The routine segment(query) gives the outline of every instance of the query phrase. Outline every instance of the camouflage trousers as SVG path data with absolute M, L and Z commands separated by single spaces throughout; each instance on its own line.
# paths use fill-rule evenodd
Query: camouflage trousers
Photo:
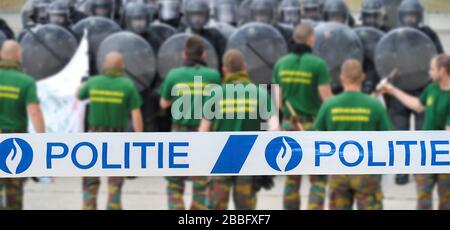
M 450 174 L 432 174 L 428 175 L 415 175 L 418 197 L 417 204 L 417 209 L 422 210 L 433 210 L 432 200 L 432 196 L 435 185 L 437 185 L 437 189 L 439 200 L 439 210 L 450 210 Z
M 207 210 L 207 197 L 208 177 L 166 177 L 167 182 L 168 208 L 171 210 L 185 210 L 185 205 L 183 197 L 185 188 L 185 182 L 190 179 L 193 184 L 193 196 L 190 210 Z
M 329 178 L 330 190 L 330 210 L 351 210 L 353 207 L 354 200 L 356 200 L 357 208 L 359 210 L 379 210 L 383 209 L 383 194 L 381 188 L 381 175 L 334 175 Z
M 253 177 L 249 176 L 232 177 L 230 176 L 225 176 L 221 177 L 212 177 L 210 180 L 210 185 L 208 189 L 209 205 L 210 210 L 224 210 L 228 209 L 229 198 L 232 189 L 233 200 L 235 205 L 235 210 L 254 210 L 256 207 L 256 193 L 253 188 Z
M 97 199 L 100 186 L 100 178 L 96 177 L 87 177 L 82 179 L 83 197 L 83 210 L 97 210 Z M 108 193 L 107 210 L 122 210 L 121 197 L 121 192 L 124 182 L 124 177 L 108 177 Z
M 15 210 L 22 210 L 23 208 L 23 189 L 26 179 L 22 178 L 9 178 L 7 179 L 0 179 L 0 209 Z M 5 197 L 3 197 L 3 194 L 5 194 Z
M 297 176 L 287 176 L 285 184 L 283 199 L 283 206 L 285 210 L 299 210 L 301 206 L 300 194 L 301 182 L 302 176 Z M 309 176 L 311 184 L 310 193 L 309 191 L 308 208 L 310 210 L 323 210 L 325 201 L 327 180 L 327 176 L 316 176 L 312 175 Z M 282 123 L 283 130 L 293 131 L 293 127 L 292 123 L 289 119 L 285 119 Z M 311 120 L 306 122 L 301 122 L 304 129 L 307 130 L 311 129 L 312 125 Z

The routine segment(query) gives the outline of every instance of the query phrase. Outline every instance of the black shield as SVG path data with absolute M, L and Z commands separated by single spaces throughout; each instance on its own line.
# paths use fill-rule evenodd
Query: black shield
M 362 43 L 354 31 L 347 26 L 339 23 L 331 22 L 324 23 L 320 23 L 315 29 L 315 43 L 313 49 L 315 54 L 322 58 L 327 62 L 330 74 L 332 78 L 332 84 L 333 88 L 338 88 L 340 85 L 339 77 L 342 64 L 349 59 L 355 59 L 362 62 L 364 57 L 364 49 Z
M 430 60 L 438 53 L 433 42 L 429 39 L 427 35 L 416 29 L 403 27 L 394 30 L 385 35 L 377 45 L 375 53 L 375 63 L 377 71 L 381 77 L 388 77 L 395 69 L 399 70 L 397 76 L 393 79 L 393 83 L 398 87 L 404 90 L 413 90 L 423 88 L 429 81 L 428 72 Z
M 71 59 L 77 48 L 77 40 L 70 32 L 63 28 L 55 25 L 42 25 L 29 30 L 21 41 L 22 53 L 22 63 L 24 72 L 32 77 L 36 80 L 40 80 L 51 76 L 62 70 Z
M 133 33 L 124 31 L 122 32 L 114 33 L 108 37 L 102 42 L 98 51 L 97 60 L 97 69 L 102 70 L 104 59 L 107 54 L 113 51 L 121 53 L 125 62 L 126 74 L 135 84 L 138 90 L 142 91 L 150 86 L 155 76 L 156 70 L 156 61 L 155 54 L 151 46 L 141 37 Z
M 164 42 L 159 51 L 157 64 L 158 70 L 159 75 L 164 79 L 173 68 L 177 68 L 183 66 L 182 54 L 184 50 L 186 41 L 192 34 L 183 33 L 181 34 L 177 34 L 168 39 L 166 42 Z M 207 54 L 207 60 L 206 60 L 208 67 L 217 69 L 219 61 L 217 54 L 214 48 L 206 39 L 202 38 Z
M 85 30 L 87 30 L 88 34 L 89 48 L 91 56 L 95 57 L 102 41 L 110 35 L 121 30 L 120 26 L 115 22 L 113 20 L 101 17 L 88 17 L 75 24 L 72 29 L 79 39 L 82 37 Z
M 231 36 L 227 44 L 227 50 L 232 49 L 236 49 L 242 52 L 248 65 L 250 77 L 255 84 L 270 84 L 272 81 L 272 70 L 277 60 L 287 54 L 288 51 L 286 42 L 282 35 L 273 27 L 267 24 L 256 22 L 252 22 L 246 24 L 234 32 Z
M 366 58 L 374 62 L 375 53 L 375 49 L 378 43 L 382 38 L 385 34 L 384 32 L 378 29 L 371 27 L 358 27 L 360 28 L 355 28 L 354 30 L 360 39 L 363 45 L 365 58 Z

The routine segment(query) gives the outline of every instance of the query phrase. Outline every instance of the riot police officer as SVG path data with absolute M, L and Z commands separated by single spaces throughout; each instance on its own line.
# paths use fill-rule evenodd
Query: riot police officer
M 69 29 L 72 24 L 72 22 L 70 16 L 70 6 L 66 0 L 56 0 L 56 1 L 50 4 L 47 10 L 48 14 L 48 23 L 58 25 L 67 29 Z
M 184 8 L 184 22 L 186 27 L 182 27 L 178 30 L 181 32 L 190 32 L 201 36 L 208 40 L 214 47 L 219 57 L 223 56 L 226 46 L 226 39 L 217 29 L 211 28 L 206 28 L 207 23 L 209 22 L 210 16 L 210 7 L 207 1 L 203 0 L 196 0 L 194 1 L 186 1 Z
M 328 22 L 330 21 L 335 22 L 337 22 L 348 25 L 352 28 L 355 24 L 355 21 L 351 14 L 349 9 L 346 3 L 342 0 L 327 0 L 325 3 L 323 11 L 324 13 L 324 20 Z
M 181 11 L 181 6 L 179 1 L 177 0 L 163 0 L 158 3 L 158 10 L 157 17 L 160 22 L 170 25 L 175 28 L 178 28 L 180 25 L 182 16 Z
M 376 28 L 383 31 L 384 32 L 388 32 L 389 28 L 386 24 L 387 19 L 385 6 L 383 0 L 365 0 L 362 5 L 361 12 L 361 17 L 362 25 L 364 26 Z
M 279 10 L 279 19 L 280 23 L 294 27 L 298 25 L 301 21 L 302 14 L 301 13 L 301 5 L 299 1 L 297 0 L 284 0 L 280 3 Z
M 221 0 L 223 1 L 218 1 L 214 6 L 214 18 L 217 22 L 221 22 L 229 24 L 236 27 L 239 21 L 238 9 L 238 5 L 236 0 Z
M 289 50 L 292 50 L 294 43 L 292 40 L 292 30 L 287 27 L 282 26 L 276 22 L 276 4 L 274 0 L 253 0 L 250 6 L 250 17 L 251 21 L 265 23 L 271 25 L 279 31 L 285 39 L 286 43 L 288 44 Z
M 311 20 L 316 22 L 324 20 L 323 19 L 323 13 L 324 1 L 322 0 L 304 0 L 302 8 L 303 8 L 303 19 L 306 19 Z

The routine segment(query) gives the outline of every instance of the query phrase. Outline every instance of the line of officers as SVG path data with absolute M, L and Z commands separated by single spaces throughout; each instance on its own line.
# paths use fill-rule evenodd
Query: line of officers
M 445 54 L 432 59 L 430 74 L 434 82 L 424 89 L 405 93 L 386 82 L 377 93 L 383 92 L 389 95 L 387 102 L 389 113 L 372 98 L 360 92 L 371 93 L 376 89 L 366 90 L 367 80 L 364 73 L 370 72 L 364 64 L 351 59 L 342 65 L 341 82 L 344 92 L 332 92 L 327 65 L 322 59 L 312 54 L 314 35 L 310 21 L 334 21 L 353 26 L 355 22 L 344 1 L 338 0 L 321 1 L 305 0 L 302 5 L 297 1 L 282 0 L 277 11 L 277 2 L 270 0 L 243 1 L 240 8 L 237 1 L 216 1 L 215 9 L 235 9 L 214 12 L 216 20 L 236 25 L 251 21 L 258 21 L 273 25 L 283 34 L 290 45 L 290 54 L 280 59 L 274 67 L 273 82 L 280 85 L 273 104 L 282 111 L 283 118 L 274 117 L 268 121 L 269 130 L 320 130 L 327 131 L 360 130 L 391 130 L 391 121 L 395 130 L 409 130 L 410 113 L 416 113 L 416 127 L 435 130 L 446 130 L 450 124 L 449 113 L 448 79 L 450 60 Z M 193 36 L 186 42 L 183 57 L 185 66 L 172 70 L 161 84 L 158 101 L 161 109 L 169 109 L 176 99 L 169 93 L 179 84 L 192 82 L 194 76 L 204 76 L 205 83 L 252 84 L 248 74 L 246 61 L 240 51 L 234 50 L 225 53 L 225 37 L 219 32 L 207 27 L 211 12 L 210 5 L 203 1 L 159 1 L 156 6 L 154 1 L 123 3 L 122 12 L 117 1 L 91 0 L 86 6 L 88 15 L 107 17 L 117 20 L 128 30 L 142 35 L 149 24 L 155 19 L 173 26 L 182 31 L 188 30 L 209 40 L 221 57 L 220 71 L 208 68 L 205 64 L 207 59 L 205 48 L 198 37 Z M 99 76 L 90 78 L 81 88 L 78 95 L 80 99 L 91 99 L 88 120 L 89 132 L 121 132 L 127 130 L 130 116 L 134 132 L 144 131 L 141 109 L 143 101 L 132 82 L 124 77 L 124 62 L 121 54 L 112 51 L 105 59 L 102 73 L 90 73 Z M 27 113 L 39 133 L 44 131 L 44 123 L 38 104 L 35 83 L 28 77 L 20 73 L 20 46 L 12 40 L 3 44 L 0 68 L 0 91 L 8 91 L 0 95 L 0 131 L 6 133 L 26 132 Z M 273 185 L 272 177 L 228 177 L 206 178 L 169 177 L 167 187 L 169 209 L 184 209 L 183 193 L 186 180 L 192 180 L 194 185 L 192 209 L 227 209 L 231 188 L 236 209 L 254 209 L 256 205 L 256 192 L 263 188 L 270 189 Z M 308 203 L 308 209 L 323 209 L 327 185 L 330 185 L 330 209 L 351 209 L 355 199 L 359 209 L 382 209 L 381 176 L 310 176 L 311 184 Z M 33 0 L 27 23 L 36 24 L 53 23 L 69 29 L 71 23 L 86 16 L 75 7 L 77 2 L 60 0 L 53 1 Z M 187 132 L 198 131 L 251 131 L 260 130 L 259 122 L 243 120 L 190 120 L 180 119 L 168 121 L 167 130 Z M 417 175 L 418 209 L 432 209 L 432 191 L 436 183 L 439 188 L 440 208 L 449 209 L 450 178 L 446 175 Z M 432 39 L 439 53 L 444 53 L 437 34 L 430 28 L 423 25 L 423 8 L 418 0 L 404 0 L 398 9 L 399 25 L 418 28 Z M 362 24 L 387 31 L 384 1 L 376 0 L 365 0 L 362 9 Z M 2 179 L 6 197 L 4 208 L 22 209 L 23 180 L 13 179 Z M 301 176 L 289 176 L 286 180 L 283 202 L 284 209 L 299 209 Z M 97 209 L 96 201 L 100 182 L 98 178 L 83 178 L 83 209 Z M 125 178 L 108 178 L 108 209 L 121 209 L 121 190 Z M 147 15 L 127 14 L 127 9 L 146 8 Z M 291 36 L 286 36 L 281 23 L 296 28 Z M 380 77 L 370 79 L 370 85 L 377 86 Z M 2 29 L 9 38 L 13 38 L 12 30 Z M 240 13 L 234 10 L 245 7 L 250 13 Z M 356 111 L 371 111 L 368 117 Z M 293 107 L 296 114 L 291 114 L 287 104 Z M 216 7 L 223 3 L 234 7 Z M 399 183 L 405 183 L 404 176 L 399 179 Z M 234 103 L 239 107 L 239 97 Z M 307 76 L 311 79 L 298 79 Z M 257 95 L 269 92 L 261 91 Z

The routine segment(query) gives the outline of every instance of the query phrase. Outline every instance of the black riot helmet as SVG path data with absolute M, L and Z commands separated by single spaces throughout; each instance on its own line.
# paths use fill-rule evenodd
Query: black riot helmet
M 204 0 L 189 0 L 191 1 L 186 1 L 184 8 L 185 17 L 185 21 L 188 27 L 194 31 L 198 31 L 204 28 L 208 22 L 209 21 L 210 13 L 210 9 L 209 2 L 208 2 Z
M 276 2 L 273 0 L 253 0 L 250 6 L 250 15 L 251 21 L 260 22 L 271 24 L 275 23 L 276 15 Z
M 420 1 L 416 0 L 403 0 L 398 9 L 398 20 L 400 25 L 402 26 L 417 27 L 422 23 L 423 19 L 423 15 L 424 9 Z
M 381 28 L 384 24 L 386 17 L 386 11 L 385 6 L 383 0 L 364 0 L 361 11 L 361 17 L 362 23 L 364 26 L 368 26 L 377 28 Z
M 327 21 L 332 21 L 339 22 L 345 24 L 347 24 L 349 20 L 349 15 L 350 13 L 348 7 L 344 1 L 342 0 L 327 0 L 324 6 L 324 20 Z
M 280 23 L 291 25 L 294 26 L 298 25 L 301 21 L 301 5 L 299 1 L 300 0 L 283 0 L 280 5 L 279 8 Z
M 124 13 L 124 18 L 125 28 L 128 30 L 137 34 L 142 34 L 146 32 L 148 27 L 151 22 L 153 18 L 153 16 L 149 8 L 146 4 L 142 3 L 130 3 L 126 5 Z
M 304 0 L 303 3 L 303 18 L 315 21 L 321 21 L 323 18 L 323 14 L 324 0 Z
M 235 0 L 223 0 L 215 3 L 214 8 L 214 17 L 216 21 L 226 23 L 231 25 L 235 25 L 238 23 L 239 19 L 238 6 L 238 2 Z
M 56 1 L 52 3 L 49 5 L 47 10 L 48 14 L 48 23 L 53 24 L 65 27 L 69 27 L 72 23 L 70 17 L 70 13 L 71 13 L 70 9 L 70 5 L 68 1 L 66 0 L 56 0 Z
M 109 18 L 113 18 L 114 12 L 115 11 L 114 6 L 114 0 L 91 0 L 90 4 L 90 12 L 91 16 L 97 16 Z
M 176 0 L 163 0 L 158 3 L 159 4 L 158 11 L 158 17 L 161 22 L 166 23 L 170 25 L 178 25 L 179 22 L 181 17 L 181 6 L 180 1 Z
M 31 12 L 30 17 L 32 21 L 36 24 L 46 24 L 48 21 L 48 14 L 47 9 L 50 4 L 53 1 L 49 0 L 33 0 L 32 3 L 31 8 Z

